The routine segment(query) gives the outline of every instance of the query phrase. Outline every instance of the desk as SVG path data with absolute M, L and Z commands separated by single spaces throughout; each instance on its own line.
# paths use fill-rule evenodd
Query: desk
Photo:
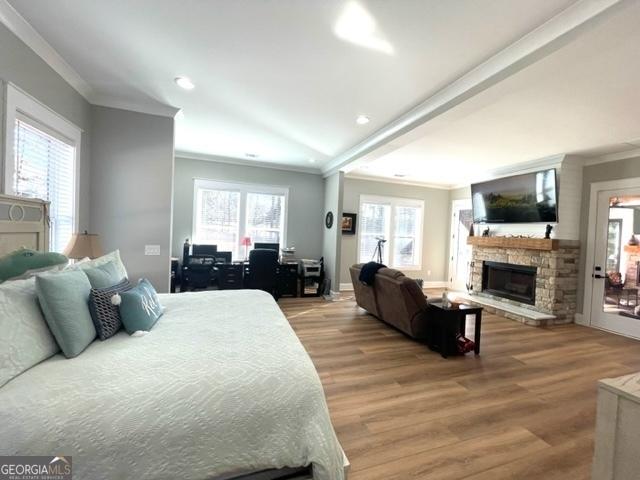
M 235 262 L 233 263 L 216 263 L 215 266 L 218 272 L 218 287 L 221 289 L 237 289 L 244 288 L 245 284 L 244 280 L 248 274 L 249 266 L 249 262 Z M 279 296 L 291 296 L 296 297 L 298 288 L 298 262 L 294 261 L 287 261 L 285 262 L 279 262 L 277 271 L 278 281 L 277 290 Z

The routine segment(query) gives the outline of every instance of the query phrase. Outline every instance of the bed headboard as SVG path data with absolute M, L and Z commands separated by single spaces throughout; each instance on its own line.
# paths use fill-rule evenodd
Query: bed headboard
M 44 252 L 48 251 L 49 239 L 49 202 L 36 199 L 3 195 L 0 195 L 0 256 L 5 255 L 17 249 L 24 247 Z

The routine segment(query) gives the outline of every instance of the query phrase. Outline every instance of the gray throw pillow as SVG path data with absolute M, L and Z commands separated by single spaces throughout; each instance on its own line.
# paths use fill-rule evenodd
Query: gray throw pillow
M 58 344 L 67 358 L 75 357 L 83 351 L 96 337 L 96 331 L 89 312 L 88 303 L 91 286 L 87 277 L 81 270 L 65 270 L 60 272 L 40 274 L 36 278 L 36 291 L 38 299 L 46 320 Z
M 110 287 L 122 281 L 123 278 L 115 262 L 111 261 L 95 267 L 83 269 L 88 278 L 92 288 L 97 289 Z
M 118 284 L 104 288 L 91 288 L 89 307 L 94 326 L 101 341 L 109 338 L 122 328 L 122 324 L 119 309 L 120 299 L 119 294 L 133 288 L 127 278 Z

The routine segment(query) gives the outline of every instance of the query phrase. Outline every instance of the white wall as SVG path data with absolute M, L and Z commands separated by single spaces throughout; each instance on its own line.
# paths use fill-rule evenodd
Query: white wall
M 147 277 L 159 292 L 168 292 L 169 283 L 172 213 L 172 197 L 174 154 L 174 123 L 172 118 L 145 114 L 105 107 L 91 106 L 93 134 L 91 149 L 92 159 L 91 182 L 91 230 L 101 236 L 103 247 L 106 251 L 119 249 L 132 282 L 141 277 Z M 161 254 L 157 256 L 144 256 L 145 245 L 159 245 Z
M 296 255 L 301 258 L 319 259 L 322 254 L 324 197 L 324 185 L 323 178 L 317 174 L 293 172 L 269 168 L 232 164 L 223 161 L 203 160 L 177 157 L 175 161 L 173 242 L 172 251 L 173 256 L 182 258 L 182 246 L 186 238 L 192 239 L 193 218 L 194 178 L 232 182 L 260 184 L 289 187 L 289 193 L 287 219 L 287 245 L 296 247 Z
M 342 236 L 341 231 L 341 221 L 343 209 L 343 196 L 344 172 L 338 172 L 324 179 L 324 215 L 329 212 L 333 213 L 334 220 L 330 230 L 323 226 L 323 254 L 325 271 L 325 275 L 331 282 L 331 290 L 335 292 L 339 291 L 340 287 L 341 241 Z

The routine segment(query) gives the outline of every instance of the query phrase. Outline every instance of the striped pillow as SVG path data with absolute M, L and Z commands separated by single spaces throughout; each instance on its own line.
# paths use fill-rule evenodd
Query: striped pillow
M 105 340 L 114 335 L 122 328 L 122 324 L 118 306 L 120 302 L 119 294 L 132 288 L 130 282 L 125 278 L 119 283 L 111 287 L 99 288 L 92 288 L 90 292 L 89 307 L 92 319 L 97 333 L 100 340 Z

